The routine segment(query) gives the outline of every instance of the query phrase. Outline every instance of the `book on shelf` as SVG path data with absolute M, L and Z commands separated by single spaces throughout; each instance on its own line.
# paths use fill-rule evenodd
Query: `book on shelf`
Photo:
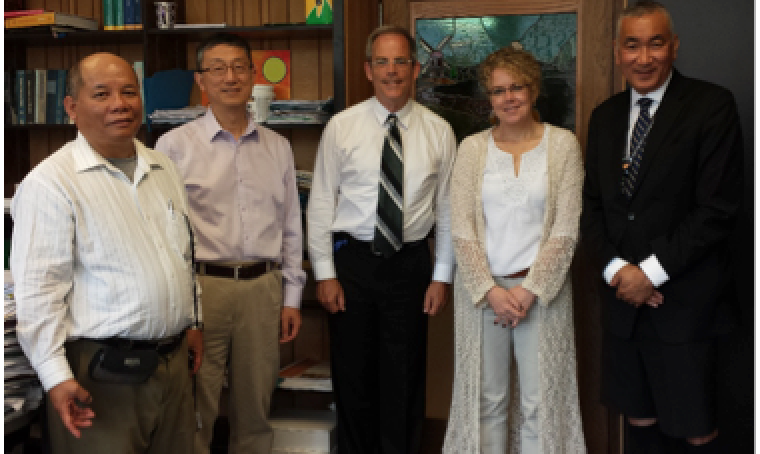
M 102 0 L 103 29 L 107 31 L 115 30 L 115 18 L 116 20 L 115 11 L 115 5 L 114 0 Z
M 35 107 L 35 124 L 45 124 L 47 111 L 47 71 L 44 69 L 34 69 L 35 79 L 35 93 L 34 97 Z
M 5 24 L 5 29 L 26 28 L 40 26 L 62 26 L 87 30 L 98 30 L 98 22 L 93 19 L 81 16 L 71 14 L 55 12 L 45 12 L 43 13 L 6 19 Z
M 15 104 L 17 116 L 17 124 L 23 125 L 26 124 L 26 93 L 25 74 L 25 70 L 15 70 L 14 89 L 14 96 L 13 100 Z
M 114 22 L 115 30 L 126 30 L 125 23 L 125 0 L 112 0 L 114 3 L 115 14 L 114 18 Z
M 36 121 L 36 114 L 34 109 L 35 103 L 35 74 L 33 69 L 24 70 L 24 81 L 26 88 L 26 111 L 27 115 L 26 120 L 26 124 L 34 124 Z
M 6 124 L 17 124 L 21 125 L 36 124 L 66 124 L 66 116 L 63 101 L 65 94 L 66 77 L 67 71 L 62 69 L 31 69 L 25 70 L 6 71 L 6 93 L 10 92 L 10 96 L 6 96 L 6 103 L 5 107 L 6 113 L 10 110 L 11 114 L 6 120 Z
M 31 10 L 27 10 L 5 11 L 4 14 L 4 18 L 6 19 L 31 15 L 43 13 L 46 12 L 42 9 L 35 9 Z
M 46 70 L 46 89 L 45 93 L 46 97 L 46 102 L 45 119 L 44 123 L 49 124 L 55 124 L 56 99 L 57 85 L 57 70 Z

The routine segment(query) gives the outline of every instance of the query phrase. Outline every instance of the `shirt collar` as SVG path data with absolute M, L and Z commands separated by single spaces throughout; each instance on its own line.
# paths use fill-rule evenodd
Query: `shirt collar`
M 635 89 L 631 88 L 631 107 L 637 106 L 638 100 L 644 97 L 649 98 L 653 100 L 653 105 L 657 106 L 661 103 L 662 99 L 671 79 L 673 74 L 673 70 L 671 69 L 670 73 L 665 81 L 660 87 L 653 91 L 644 95 L 638 93 Z
M 409 129 L 409 123 L 414 104 L 414 100 L 409 99 L 404 107 L 395 113 L 398 119 L 397 125 L 398 123 L 405 129 Z M 384 107 L 377 99 L 376 97 L 371 97 L 372 109 L 380 125 L 384 125 L 388 116 L 391 112 Z
M 105 158 L 93 149 L 81 132 L 77 132 L 76 145 L 73 151 L 73 157 L 75 161 L 76 171 L 81 172 L 98 167 L 105 167 L 111 170 L 117 169 Z M 161 163 L 156 160 L 145 146 L 138 139 L 133 139 L 137 160 L 137 168 L 142 170 L 144 173 L 148 173 L 152 167 L 161 167 Z
M 209 106 L 205 114 L 200 119 L 205 134 L 205 138 L 210 144 L 220 133 L 227 133 L 219 124 L 210 106 Z M 248 113 L 248 124 L 245 131 L 241 137 L 241 140 L 250 136 L 254 139 L 258 139 L 258 134 L 257 125 L 253 119 L 253 116 Z

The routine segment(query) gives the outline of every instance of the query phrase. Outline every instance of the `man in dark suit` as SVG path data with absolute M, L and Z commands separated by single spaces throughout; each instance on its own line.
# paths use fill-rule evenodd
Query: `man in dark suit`
M 671 446 L 692 453 L 719 453 L 715 416 L 714 381 L 714 337 L 731 326 L 730 296 L 733 285 L 727 240 L 733 229 L 742 198 L 742 141 L 737 110 L 731 93 L 719 86 L 685 77 L 672 68 L 679 45 L 668 11 L 657 2 L 641 2 L 624 10 L 617 24 L 615 58 L 631 88 L 608 99 L 593 111 L 589 128 L 581 225 L 583 240 L 604 277 L 601 293 L 604 335 L 602 359 L 602 401 L 627 416 L 627 453 L 663 453 Z

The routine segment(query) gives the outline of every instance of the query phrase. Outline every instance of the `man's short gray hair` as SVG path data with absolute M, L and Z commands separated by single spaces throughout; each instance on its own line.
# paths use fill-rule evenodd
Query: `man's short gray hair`
M 643 0 L 627 7 L 621 12 L 616 23 L 615 39 L 619 42 L 623 19 L 630 17 L 640 17 L 646 15 L 657 13 L 662 13 L 666 19 L 669 31 L 673 35 L 675 34 L 675 30 L 671 15 L 663 5 L 657 1 Z

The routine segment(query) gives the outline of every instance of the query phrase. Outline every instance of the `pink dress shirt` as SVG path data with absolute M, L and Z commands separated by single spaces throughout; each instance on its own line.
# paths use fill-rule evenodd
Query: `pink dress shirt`
M 190 218 L 195 229 L 197 238 L 196 260 L 201 261 L 246 261 L 271 260 L 281 264 L 284 284 L 284 305 L 299 308 L 306 275 L 302 268 L 303 252 L 301 214 L 297 193 L 293 154 L 289 143 L 282 135 L 256 124 L 251 117 L 247 128 L 239 140 L 221 128 L 210 108 L 204 116 L 174 129 L 161 136 L 154 149 L 168 155 L 175 164 L 184 180 L 189 202 Z

